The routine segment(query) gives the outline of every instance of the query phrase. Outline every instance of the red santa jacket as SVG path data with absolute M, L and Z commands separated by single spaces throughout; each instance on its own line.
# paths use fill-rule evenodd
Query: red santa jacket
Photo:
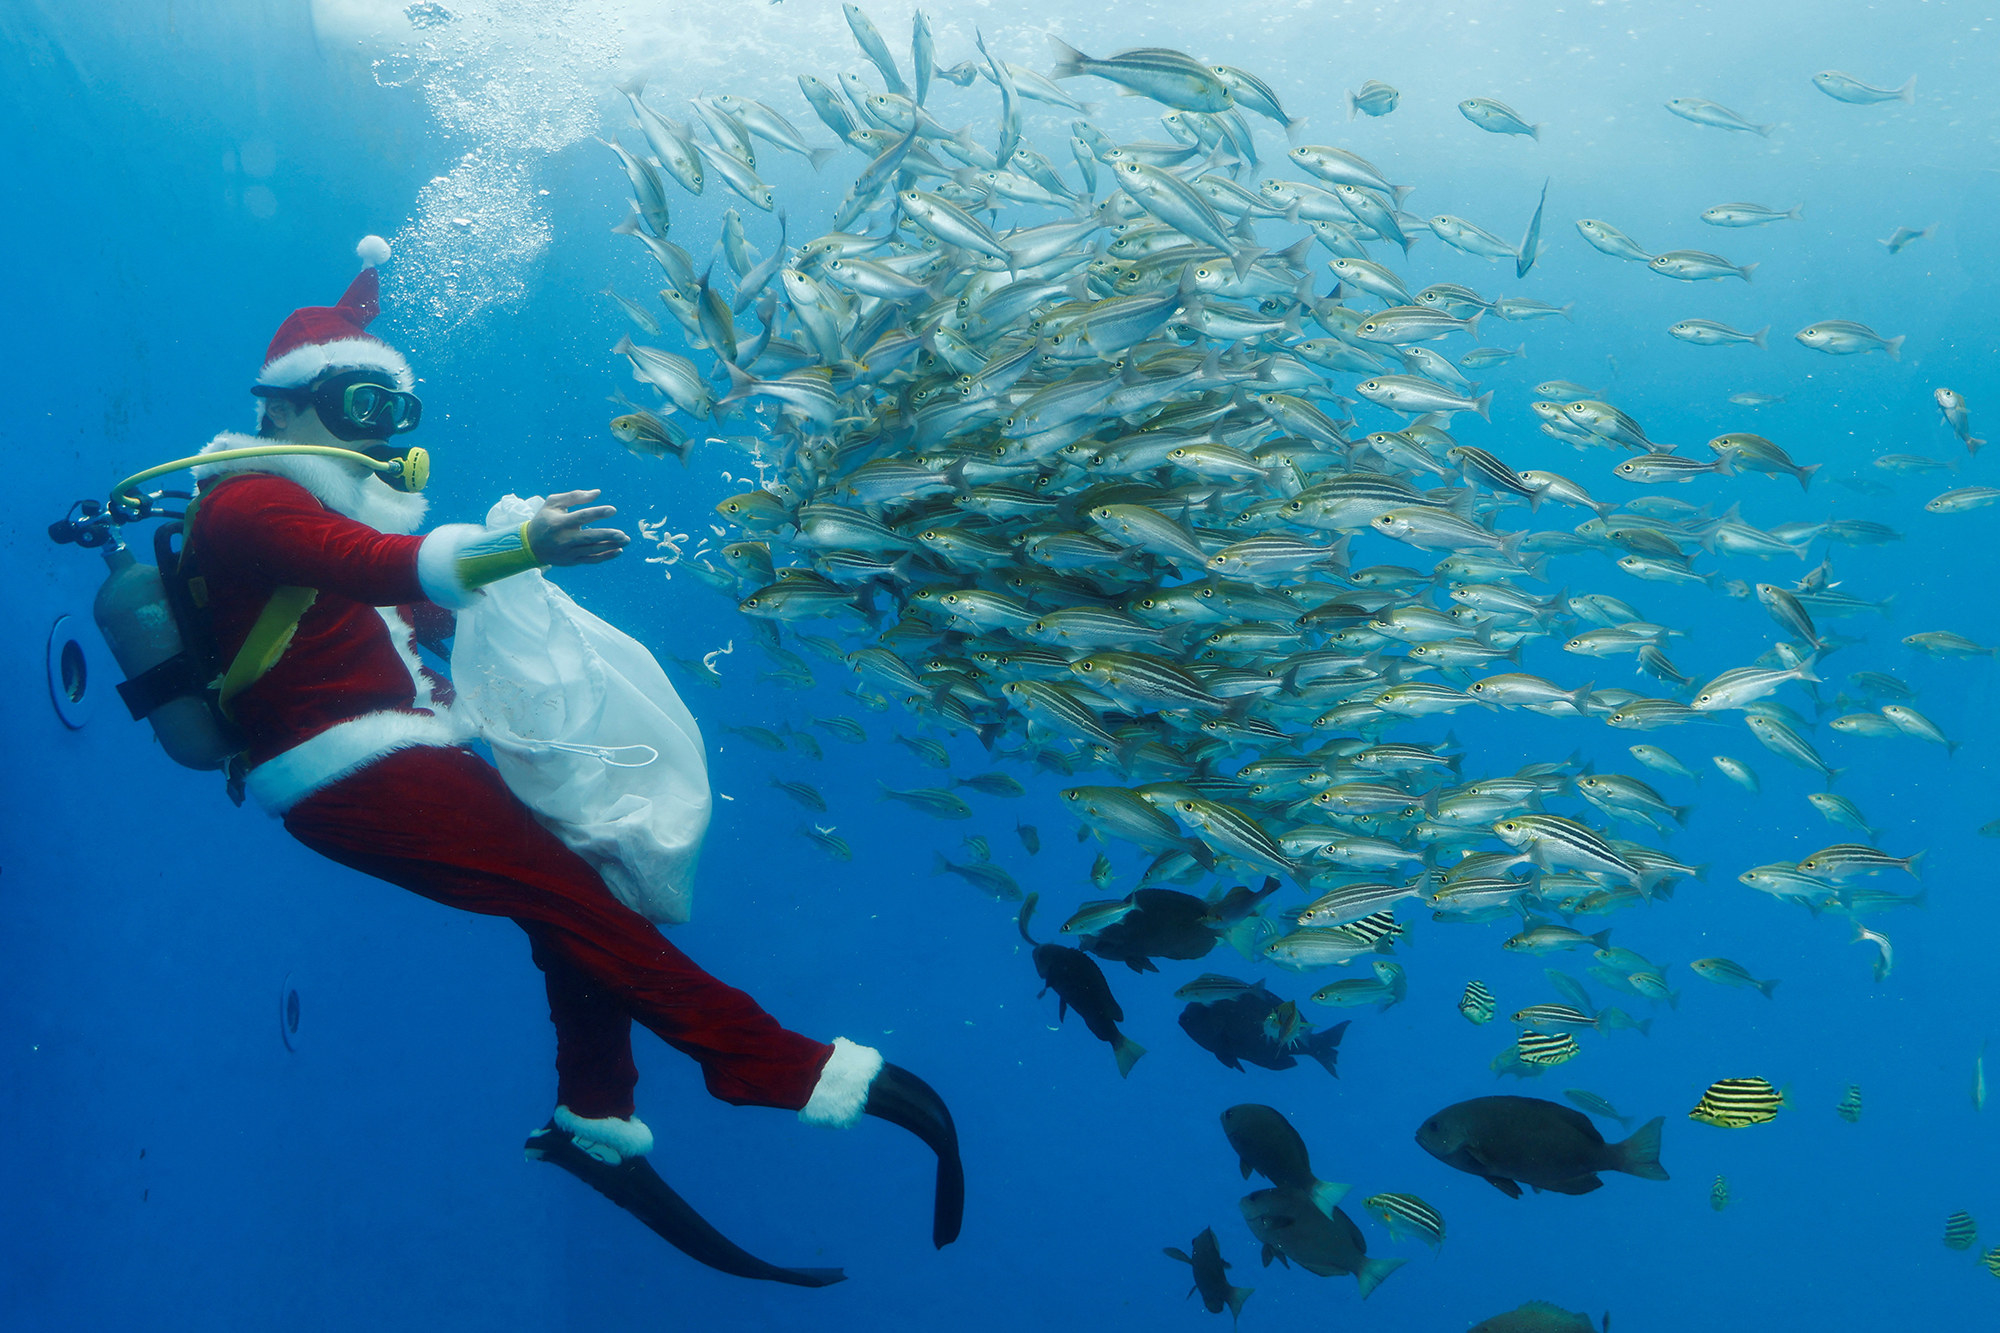
M 426 513 L 423 497 L 400 493 L 334 459 L 288 455 L 205 465 L 196 469 L 201 497 L 190 539 L 193 571 L 204 579 L 220 659 L 230 661 L 275 589 L 290 584 L 318 591 L 277 664 L 233 701 L 232 710 L 248 741 L 248 791 L 273 815 L 396 748 L 459 743 L 465 734 L 450 717 L 451 685 L 420 662 L 416 646 L 449 637 L 453 609 L 468 605 L 473 594 L 455 578 L 456 553 L 480 528 L 449 524 L 424 537 L 410 535 Z M 204 452 L 255 445 L 250 437 L 223 435 Z

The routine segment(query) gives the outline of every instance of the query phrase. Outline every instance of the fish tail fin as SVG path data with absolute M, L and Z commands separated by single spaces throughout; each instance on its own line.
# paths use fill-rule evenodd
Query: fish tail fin
M 1760 349 L 1767 349 L 1766 339 L 1771 326 L 1768 324 L 1751 335 L 1750 341 L 1752 345 Z
M 646 84 L 646 79 L 642 76 L 635 76 L 615 84 L 618 91 L 629 97 L 636 99 L 643 94 Z
M 1049 40 L 1057 61 L 1049 73 L 1051 79 L 1062 79 L 1082 76 L 1086 71 L 1083 66 L 1090 61 L 1090 57 L 1051 34 Z
M 1802 203 L 1793 207 L 1786 212 L 1784 216 L 1789 219 L 1794 220 L 1798 220 L 1802 219 L 1803 204 Z
M 1759 266 L 1759 262 L 1754 262 L 1742 266 L 1737 270 L 1739 274 L 1746 283 L 1751 281 L 1754 270 Z
M 1473 400 L 1472 409 L 1484 420 L 1491 421 L 1490 410 L 1492 400 L 1494 395 L 1493 391 L 1487 391 Z M 1900 337 L 1893 342 L 1900 343 Z
M 1309 1192 L 1313 1204 L 1321 1213 L 1331 1218 L 1336 1207 L 1353 1190 L 1350 1184 L 1315 1180 Z
M 1114 1058 L 1120 1073 L 1121 1077 L 1129 1077 L 1132 1068 L 1146 1052 L 1145 1048 L 1121 1033 L 1113 1049 Z
M 1914 102 L 1914 88 L 1916 80 L 1914 74 L 1902 87 L 1897 90 L 1899 100 L 1907 104 Z
M 1331 1076 L 1338 1077 L 1337 1060 L 1339 1044 L 1350 1022 L 1345 1021 L 1312 1034 L 1302 1045 L 1303 1051 L 1320 1064 Z M 1348 1187 L 1340 1186 L 1343 1194 Z
M 941 852 L 934 850 L 932 868 L 930 873 L 934 876 L 947 873 L 951 870 L 950 863 Z
M 1229 1287 L 1225 1300 L 1233 1319 L 1239 1317 L 1242 1309 L 1254 1292 L 1253 1288 L 1233 1286 Z
M 1355 1274 L 1362 1298 L 1366 1299 L 1381 1283 L 1388 1276 L 1406 1263 L 1405 1259 L 1364 1258 L 1360 1267 Z
M 1918 850 L 1910 855 L 1906 860 L 1905 869 L 1914 877 L 1921 878 L 1921 874 L 1918 868 L 1918 863 L 1926 854 L 1926 850 Z
M 1797 474 L 1802 490 L 1809 490 L 1810 478 L 1815 473 L 1824 465 L 1816 463 L 1801 467 Z
M 1751 126 L 1761 137 L 1768 138 L 1773 130 L 1777 127 L 1775 123 L 1770 124 L 1756 125 Z
M 1900 361 L 1900 350 L 1905 340 L 1907 335 L 1898 335 L 1885 341 L 1885 349 L 1888 353 L 1892 361 Z
M 718 405 L 726 405 L 739 401 L 750 394 L 759 382 L 756 378 L 729 360 L 718 357 L 718 362 L 727 372 L 732 386 L 729 393 Z
M 1355 92 L 1350 91 L 1349 95 L 1350 105 L 1350 113 L 1349 118 L 1351 122 L 1357 117 L 1359 109 L 1359 99 Z
M 1659 1160 L 1664 1117 L 1655 1117 L 1628 1138 L 1614 1147 L 1615 1156 L 1614 1169 L 1646 1179 L 1664 1181 L 1671 1179 Z
M 1541 129 L 1545 128 L 1545 123 L 1537 123 L 1529 125 L 1530 137 L 1539 142 L 1539 133 Z
M 811 149 L 805 154 L 816 172 L 823 168 L 824 164 L 837 155 L 840 150 L 837 146 Z
M 1756 984 L 1756 988 L 1768 999 L 1774 999 L 1774 992 L 1779 983 L 1779 979 L 1772 979 Z
M 1602 931 L 1597 932 L 1589 936 L 1598 949 L 1608 948 L 1612 930 L 1608 928 Z

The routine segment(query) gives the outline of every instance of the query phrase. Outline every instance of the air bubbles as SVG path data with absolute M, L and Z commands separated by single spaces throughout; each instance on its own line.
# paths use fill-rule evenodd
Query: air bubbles
M 553 235 L 542 200 L 551 197 L 532 180 L 542 160 L 598 130 L 597 90 L 617 56 L 620 23 L 606 0 L 470 0 L 453 6 L 417 5 L 419 41 L 404 33 L 403 45 L 377 62 L 377 81 L 419 86 L 440 129 L 461 140 L 462 154 L 450 173 L 432 179 L 419 194 L 417 214 L 393 239 L 398 261 L 383 274 L 389 290 L 383 306 L 418 353 L 468 328 L 494 308 L 514 304 L 526 296 L 531 269 L 550 244 Z

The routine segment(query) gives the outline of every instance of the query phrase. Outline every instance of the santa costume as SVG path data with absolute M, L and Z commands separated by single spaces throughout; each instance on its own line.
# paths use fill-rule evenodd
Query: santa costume
M 732 1271 L 789 1282 L 831 1270 L 749 1271 L 711 1244 L 721 1240 L 643 1164 L 653 1136 L 635 1113 L 634 1020 L 700 1064 L 710 1093 L 728 1103 L 793 1109 L 807 1122 L 841 1127 L 871 1113 L 912 1129 L 940 1154 L 934 1237 L 940 1246 L 956 1236 L 961 1185 L 949 1114 L 928 1087 L 869 1048 L 838 1038 L 829 1044 L 786 1029 L 746 994 L 716 980 L 612 894 L 594 869 L 538 822 L 490 764 L 465 746 L 466 729 L 451 716 L 452 685 L 420 660 L 418 645 L 441 645 L 483 585 L 539 565 L 523 528 L 514 532 L 451 524 L 418 536 L 427 501 L 342 458 L 294 455 L 218 461 L 196 468 L 199 485 L 185 568 L 202 583 L 219 660 L 229 661 L 280 588 L 315 592 L 274 664 L 229 703 L 246 745 L 247 793 L 303 844 L 333 860 L 455 908 L 512 918 L 528 936 L 533 961 L 543 971 L 556 1038 L 556 1112 L 528 1149 L 577 1173 L 696 1257 Z M 405 357 L 365 330 L 379 310 L 377 268 L 389 247 L 371 236 L 359 251 L 367 263 L 335 306 L 297 309 L 277 329 L 258 377 L 259 393 L 305 393 L 331 376 L 363 370 L 388 389 L 408 393 L 415 381 Z M 269 445 L 270 437 L 223 433 L 204 453 Z

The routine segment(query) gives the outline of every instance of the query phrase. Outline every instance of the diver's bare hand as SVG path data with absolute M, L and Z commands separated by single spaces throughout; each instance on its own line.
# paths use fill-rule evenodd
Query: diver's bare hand
M 535 554 L 545 564 L 558 567 L 607 561 L 618 555 L 631 539 L 624 532 L 609 528 L 594 528 L 587 525 L 611 518 L 617 511 L 608 505 L 586 507 L 602 493 L 598 489 L 572 491 L 549 496 L 528 525 L 527 541 Z

